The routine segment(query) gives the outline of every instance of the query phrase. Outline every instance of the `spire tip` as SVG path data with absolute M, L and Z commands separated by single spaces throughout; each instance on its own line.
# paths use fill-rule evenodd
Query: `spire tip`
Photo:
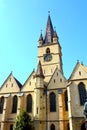
M 50 15 L 50 11 L 48 11 L 48 15 Z

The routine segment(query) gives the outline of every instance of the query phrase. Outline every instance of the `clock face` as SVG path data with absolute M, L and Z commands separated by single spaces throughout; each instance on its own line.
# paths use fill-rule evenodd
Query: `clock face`
M 50 54 L 45 54 L 44 57 L 44 61 L 51 61 L 52 59 L 52 55 Z

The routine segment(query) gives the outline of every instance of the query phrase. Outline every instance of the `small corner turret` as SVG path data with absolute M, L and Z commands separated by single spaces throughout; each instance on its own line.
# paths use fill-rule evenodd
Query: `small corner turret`
M 35 76 L 35 77 L 39 77 L 44 79 L 44 76 L 41 64 L 40 60 L 37 67 L 37 70 Z
M 57 35 L 56 30 L 55 30 L 53 34 L 53 43 L 58 43 L 58 39 L 59 39 Z
M 39 46 L 43 45 L 43 41 L 42 30 L 40 36 L 40 37 L 38 41 L 39 42 Z

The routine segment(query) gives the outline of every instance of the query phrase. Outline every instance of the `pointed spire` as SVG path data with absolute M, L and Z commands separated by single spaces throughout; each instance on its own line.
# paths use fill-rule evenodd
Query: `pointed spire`
M 41 62 L 39 61 L 37 68 L 36 74 L 35 77 L 39 77 L 44 78 L 43 70 L 42 69 Z
M 39 41 L 43 41 L 42 30 L 40 36 Z
M 40 46 L 43 44 L 43 38 L 42 31 L 41 29 L 41 33 L 38 41 Z
M 56 31 L 56 27 L 54 27 L 54 31 L 53 36 L 54 37 L 58 38 Z
M 59 39 L 56 32 L 56 29 L 54 27 L 53 39 L 53 43 L 59 43 L 58 40 Z
M 51 20 L 50 15 L 49 13 L 48 18 L 46 29 L 44 40 L 44 44 L 48 44 L 52 42 L 53 35 L 54 31 L 53 26 Z

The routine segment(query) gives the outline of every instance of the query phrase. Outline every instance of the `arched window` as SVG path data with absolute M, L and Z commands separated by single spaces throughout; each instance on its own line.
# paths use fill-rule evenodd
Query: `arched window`
M 32 96 L 29 94 L 27 97 L 27 112 L 31 113 L 32 111 Z
M 84 105 L 84 104 L 86 100 L 86 92 L 85 85 L 81 82 L 78 86 L 79 93 L 80 99 L 80 105 Z
M 46 50 L 46 54 L 50 54 L 50 49 L 48 47 Z
M 64 94 L 65 102 L 65 110 L 68 111 L 68 101 L 67 90 L 66 90 Z
M 50 112 L 55 112 L 56 110 L 56 96 L 53 92 L 51 93 L 50 94 Z
M 53 123 L 50 127 L 50 130 L 55 130 L 55 125 Z
M 17 111 L 17 107 L 18 99 L 16 95 L 13 97 L 13 102 L 12 109 L 12 113 L 16 113 Z
M 4 103 L 4 98 L 3 95 L 0 99 L 0 113 L 3 113 L 3 109 Z

